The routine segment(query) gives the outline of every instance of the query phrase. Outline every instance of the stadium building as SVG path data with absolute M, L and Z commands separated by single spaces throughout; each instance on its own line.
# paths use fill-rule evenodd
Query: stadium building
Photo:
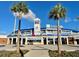
M 45 28 L 41 28 L 40 25 L 40 19 L 36 18 L 34 21 L 34 28 L 26 29 L 21 29 L 20 38 L 20 44 L 23 45 L 32 45 L 37 44 L 48 45 L 52 45 L 50 44 L 55 45 L 56 45 L 58 41 L 57 38 L 57 27 L 56 26 L 52 26 L 49 24 L 47 24 Z M 61 39 L 60 42 L 61 40 L 61 44 L 72 45 L 78 45 L 79 43 L 79 31 L 74 30 L 70 29 L 64 29 L 63 26 L 60 26 L 60 33 L 61 37 L 60 35 Z M 17 41 L 18 37 L 17 39 L 18 31 L 14 31 L 16 32 L 13 32 L 7 36 L 7 44 L 9 44 L 16 45 Z

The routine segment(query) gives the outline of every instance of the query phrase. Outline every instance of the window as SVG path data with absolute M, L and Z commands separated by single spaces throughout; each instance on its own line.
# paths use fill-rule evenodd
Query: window
M 26 40 L 29 42 L 41 42 L 41 40 Z
M 27 40 L 27 42 L 33 42 L 33 40 Z
M 48 44 L 53 44 L 53 38 L 48 38 Z
M 53 38 L 48 38 L 48 40 L 53 40 Z
M 41 42 L 41 40 L 33 40 L 33 42 Z

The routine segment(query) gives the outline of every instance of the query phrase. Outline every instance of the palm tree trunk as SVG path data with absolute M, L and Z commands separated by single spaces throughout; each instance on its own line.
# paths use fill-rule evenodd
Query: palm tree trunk
M 18 35 L 17 46 L 17 53 L 20 53 L 20 41 L 19 43 L 20 37 L 20 31 L 21 23 L 21 19 L 19 19 L 18 30 Z
M 60 46 L 61 42 L 60 44 L 60 31 L 59 20 L 57 20 L 57 32 L 58 44 L 57 43 L 58 49 L 58 55 L 59 57 L 61 53 Z

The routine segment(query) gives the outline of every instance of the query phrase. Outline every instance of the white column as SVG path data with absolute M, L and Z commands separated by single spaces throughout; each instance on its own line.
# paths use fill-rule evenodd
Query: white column
M 55 46 L 55 38 L 53 38 L 53 43 Z
M 41 37 L 41 44 L 45 44 L 43 42 L 43 37 Z
M 67 43 L 68 46 L 69 44 L 68 37 L 67 39 L 66 37 Z
M 74 45 L 77 45 L 77 41 L 75 39 L 74 41 Z
M 62 46 L 62 37 L 60 37 L 60 43 Z
M 7 44 L 10 44 L 10 41 L 8 37 L 7 42 Z
M 46 37 L 46 40 L 48 46 L 48 37 Z
M 25 45 L 27 45 L 27 36 L 25 39 Z
M 13 44 L 13 39 L 12 37 L 11 44 L 12 46 Z
M 23 38 L 21 38 L 21 45 L 23 45 Z

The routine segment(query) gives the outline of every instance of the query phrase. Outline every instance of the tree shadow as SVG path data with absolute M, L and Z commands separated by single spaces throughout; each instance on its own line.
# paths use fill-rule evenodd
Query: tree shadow
M 21 57 L 24 57 L 24 55 L 21 49 L 20 50 Z

